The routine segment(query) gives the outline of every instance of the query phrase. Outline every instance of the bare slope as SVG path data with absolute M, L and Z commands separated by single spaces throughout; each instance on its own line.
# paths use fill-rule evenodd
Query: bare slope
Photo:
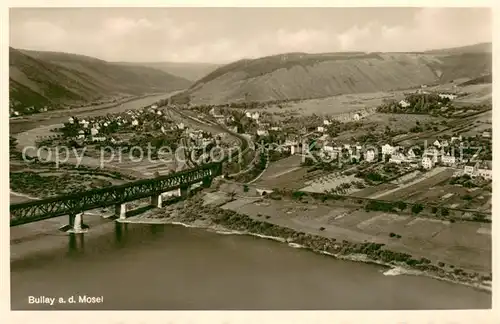
M 152 62 L 136 63 L 120 62 L 119 64 L 130 66 L 132 65 L 136 65 L 149 67 L 163 71 L 173 75 L 181 77 L 194 82 L 208 74 L 217 69 L 220 65 L 209 63 L 187 63 L 165 62 Z
M 198 81 L 187 91 L 177 96 L 180 101 L 189 99 L 192 104 L 218 104 L 242 101 L 265 101 L 269 100 L 318 98 L 350 93 L 359 93 L 406 89 L 426 84 L 448 82 L 462 77 L 472 78 L 491 72 L 491 53 L 485 53 L 480 50 L 472 51 L 470 46 L 467 51 L 462 53 L 455 49 L 452 55 L 442 51 L 436 54 L 422 53 L 335 53 L 317 54 L 295 53 L 283 54 L 251 60 L 241 60 L 219 68 Z
M 150 93 L 175 91 L 189 87 L 191 81 L 152 68 L 137 66 L 123 66 L 93 58 L 80 55 L 54 52 L 40 52 L 21 50 L 9 48 L 9 68 L 10 98 L 11 106 L 18 110 L 22 110 L 29 106 L 47 106 L 53 108 L 73 103 L 84 103 L 124 95 L 140 95 Z

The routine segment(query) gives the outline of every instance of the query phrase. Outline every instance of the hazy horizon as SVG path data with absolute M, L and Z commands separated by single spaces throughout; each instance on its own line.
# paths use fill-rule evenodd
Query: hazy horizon
M 84 55 L 112 62 L 149 63 L 171 62 L 177 63 L 223 64 L 246 58 L 254 58 L 292 52 L 316 53 L 339 52 L 417 52 L 492 42 L 492 10 L 488 8 L 333 8 L 11 8 L 9 17 L 10 31 L 10 46 L 20 49 L 61 52 Z

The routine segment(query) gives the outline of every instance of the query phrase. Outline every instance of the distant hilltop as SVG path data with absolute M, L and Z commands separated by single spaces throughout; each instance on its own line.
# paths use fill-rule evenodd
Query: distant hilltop
M 265 101 L 289 99 L 306 99 L 327 97 L 342 94 L 397 90 L 418 87 L 424 84 L 446 83 L 461 78 L 475 78 L 492 73 L 492 64 L 491 43 L 481 43 L 476 45 L 414 53 L 366 53 L 360 52 L 315 54 L 301 53 L 289 53 L 254 59 L 240 60 L 218 68 L 197 81 L 186 91 L 175 96 L 175 100 L 180 103 L 203 104 L 222 104 L 247 101 Z
M 111 99 L 155 93 L 165 93 L 187 88 L 193 83 L 188 80 L 154 68 L 134 65 L 128 66 L 109 62 L 86 56 L 66 53 L 20 50 L 9 47 L 9 78 L 10 108 L 22 112 L 30 109 L 36 112 L 92 102 L 107 101 Z

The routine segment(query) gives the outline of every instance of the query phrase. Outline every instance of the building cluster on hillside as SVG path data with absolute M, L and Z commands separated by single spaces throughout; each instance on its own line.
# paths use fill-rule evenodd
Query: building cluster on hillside
M 28 106 L 30 107 L 25 107 L 24 110 L 17 109 L 12 107 L 9 108 L 9 118 L 18 117 L 23 115 L 27 115 L 35 113 L 45 112 L 49 111 L 47 106 L 42 107 Z
M 350 159 L 363 160 L 367 162 L 385 161 L 389 163 L 400 164 L 407 164 L 415 168 L 422 168 L 426 170 L 430 170 L 438 165 L 457 168 L 461 168 L 465 174 L 472 176 L 480 176 L 487 179 L 491 179 L 492 175 L 491 170 L 491 162 L 467 163 L 467 161 L 477 158 L 475 155 L 462 161 L 460 157 L 460 151 L 455 149 L 460 147 L 462 143 L 462 136 L 453 137 L 449 140 L 446 139 L 436 140 L 427 147 L 420 147 L 416 146 L 407 148 L 400 146 L 394 146 L 388 143 L 378 147 L 365 147 L 359 143 L 334 143 L 326 133 L 315 140 L 313 145 L 309 145 L 308 149 L 313 150 L 317 150 L 317 154 L 328 161 L 338 158 L 347 157 Z M 304 139 L 301 142 L 297 140 L 291 141 L 286 141 L 284 147 L 290 150 L 291 154 L 304 153 L 302 143 Z
M 103 142 L 108 140 L 113 143 L 119 142 L 111 135 L 121 132 L 129 130 L 157 131 L 165 134 L 171 131 L 185 128 L 184 123 L 173 123 L 163 111 L 158 109 L 156 105 L 139 110 L 130 110 L 123 113 L 94 117 L 80 119 L 76 117 L 69 117 L 67 122 L 62 129 L 63 133 L 67 136 L 76 140 L 87 142 Z
M 313 119 L 311 123 L 301 128 L 290 131 L 291 127 L 286 122 L 278 122 L 268 118 L 266 112 L 261 113 L 257 112 L 245 111 L 242 118 L 250 119 L 256 128 L 251 131 L 247 130 L 239 131 L 254 137 L 264 137 L 274 135 L 272 141 L 278 142 L 274 149 L 281 151 L 287 151 L 292 154 L 305 153 L 304 150 L 313 150 L 322 157 L 332 159 L 343 157 L 371 162 L 380 160 L 396 164 L 405 164 L 411 167 L 429 170 L 439 165 L 462 169 L 464 174 L 491 179 L 491 163 L 483 162 L 471 166 L 466 162 L 477 158 L 477 156 L 463 156 L 460 150 L 463 140 L 462 136 L 442 136 L 434 140 L 430 145 L 406 147 L 394 146 L 388 143 L 379 143 L 377 148 L 367 148 L 362 145 L 366 143 L 334 143 L 330 137 L 330 131 L 334 125 L 340 121 L 357 121 L 365 117 L 375 110 L 365 110 L 347 113 L 339 120 L 339 116 L 320 119 Z M 235 121 L 234 117 L 226 111 L 226 116 L 214 107 L 209 114 L 222 124 L 233 125 Z M 456 94 L 444 93 L 433 93 L 432 97 L 440 102 L 443 98 L 443 104 L 456 98 Z M 405 99 L 400 100 L 397 105 L 403 108 L 412 106 L 419 98 L 409 94 Z M 482 132 L 475 140 L 481 140 L 483 145 L 487 141 L 491 144 L 491 128 Z M 481 156 L 485 160 L 490 160 L 487 154 Z M 238 130 L 237 126 L 232 126 L 234 131 Z

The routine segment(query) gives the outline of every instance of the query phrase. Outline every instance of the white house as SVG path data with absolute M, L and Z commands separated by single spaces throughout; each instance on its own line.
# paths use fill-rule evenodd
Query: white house
M 72 124 L 74 123 L 74 118 L 72 117 L 71 116 L 68 120 L 69 123 Z
M 439 97 L 443 99 L 446 98 L 448 98 L 450 100 L 454 100 L 457 96 L 453 94 L 439 94 Z
M 318 126 L 317 129 L 318 132 L 325 132 L 325 128 L 321 126 Z
M 270 127 L 270 130 L 274 131 L 278 131 L 281 130 L 281 127 L 277 126 L 274 126 Z
M 491 161 L 483 161 L 485 162 L 481 163 L 477 170 L 477 174 L 485 179 L 492 180 L 492 165 Z
M 435 147 L 440 148 L 441 146 L 441 144 L 437 139 L 433 144 Z
M 482 137 L 485 138 L 491 138 L 491 132 L 485 131 L 482 133 Z
M 417 158 L 416 154 L 414 153 L 413 149 L 410 148 L 407 153 L 406 155 L 408 160 L 413 160 Z
M 261 130 L 257 130 L 257 135 L 261 136 L 265 136 L 269 135 L 269 132 L 267 130 L 259 129 Z
M 455 165 L 456 161 L 456 157 L 452 155 L 448 154 L 446 154 L 441 156 L 441 162 L 446 165 L 452 166 Z
M 95 127 L 91 129 L 91 135 L 93 136 L 97 135 L 99 131 L 95 128 Z
M 433 168 L 434 166 L 434 161 L 432 157 L 433 156 L 425 155 L 424 155 L 422 159 L 422 166 L 423 168 L 428 170 Z
M 355 121 L 359 121 L 362 117 L 363 116 L 359 113 L 355 113 L 353 116 L 353 118 Z
M 368 149 L 368 150 L 364 152 L 364 157 L 365 161 L 370 162 L 374 161 L 376 157 L 375 154 L 375 150 L 373 149 Z
M 223 113 L 222 115 L 219 109 L 216 109 L 215 107 L 211 109 L 209 113 L 215 118 L 224 118 L 224 117 Z
M 479 165 L 479 162 L 468 162 L 464 167 L 464 171 L 463 173 L 472 177 L 476 176 Z
M 399 107 L 400 106 L 404 108 L 408 107 L 409 105 L 410 107 L 410 102 L 409 104 L 406 100 L 402 99 L 404 100 L 399 101 L 398 105 L 399 103 Z
M 332 145 L 328 144 L 327 144 L 323 146 L 322 149 L 323 151 L 331 153 L 335 151 L 334 147 Z
M 407 158 L 404 153 L 400 152 L 398 152 L 396 153 L 391 155 L 389 162 L 396 163 L 396 164 L 400 164 L 407 161 Z
M 85 137 L 85 132 L 82 130 L 81 130 L 78 132 L 79 136 L 78 134 L 78 139 L 84 139 Z
M 332 123 L 328 120 L 326 119 L 324 120 L 323 121 L 323 125 L 327 126 L 331 124 Z
M 437 163 L 441 154 L 441 152 L 437 149 L 435 147 L 431 147 L 427 149 L 426 149 L 424 153 L 424 155 L 428 156 L 432 158 L 434 163 Z
M 252 119 L 257 120 L 259 119 L 260 115 L 258 112 L 256 112 L 252 114 L 251 117 Z
M 298 141 L 293 140 L 289 139 L 286 139 L 284 145 L 286 147 L 290 149 L 290 153 L 293 155 L 294 154 L 298 151 Z
M 133 125 L 131 126 L 137 126 L 139 124 L 138 120 L 134 119 L 131 124 Z
M 106 140 L 106 137 L 102 136 L 92 136 L 92 141 L 95 142 L 101 142 Z
M 251 118 L 252 118 L 252 116 L 251 112 L 247 112 L 245 113 L 246 117 Z
M 390 155 L 394 153 L 395 148 L 389 144 L 384 144 L 386 145 L 383 145 L 381 150 L 383 155 Z

